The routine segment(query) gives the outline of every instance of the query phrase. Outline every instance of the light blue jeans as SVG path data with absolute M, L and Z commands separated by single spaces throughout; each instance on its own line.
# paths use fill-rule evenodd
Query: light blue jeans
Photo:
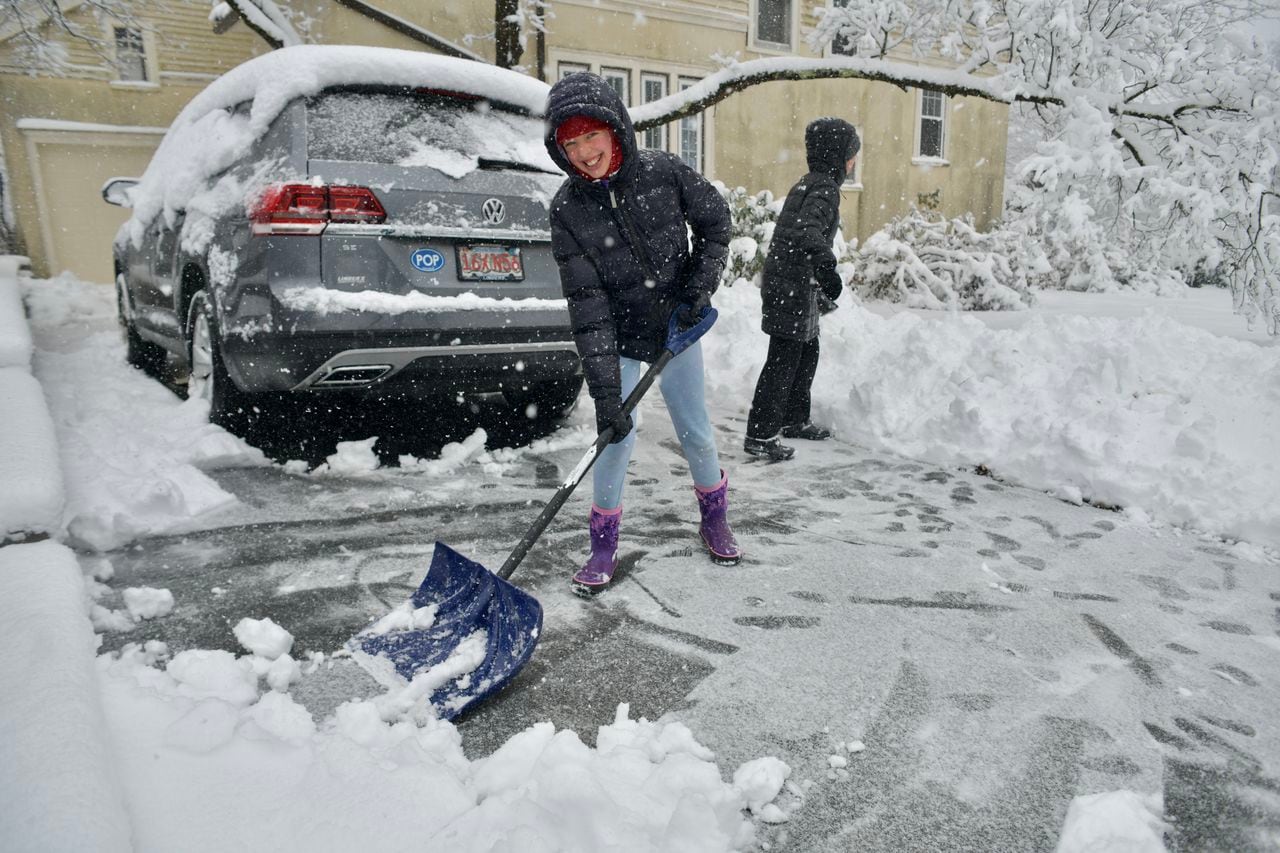
M 683 449 L 695 485 L 711 489 L 721 481 L 721 473 L 714 437 L 705 402 L 703 364 L 700 341 L 695 343 L 670 361 L 659 376 L 658 383 L 669 412 L 674 429 Z M 593 471 L 594 504 L 601 509 L 615 509 L 622 503 L 626 471 L 640 425 L 638 411 L 631 413 L 635 427 L 621 442 L 608 445 L 599 455 Z M 620 360 L 623 400 L 634 388 L 642 374 L 643 363 L 623 356 Z

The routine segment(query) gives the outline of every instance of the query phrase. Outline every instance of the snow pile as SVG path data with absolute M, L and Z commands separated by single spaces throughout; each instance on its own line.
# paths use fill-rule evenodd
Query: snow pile
M 741 849 L 753 842 L 753 825 L 742 812 L 751 802 L 763 808 L 779 791 L 787 770 L 777 761 L 770 773 L 751 773 L 749 791 L 723 781 L 711 755 L 683 725 L 631 720 L 624 704 L 611 725 L 600 727 L 596 750 L 585 746 L 575 733 L 542 722 L 515 736 L 490 756 L 471 763 L 464 755 L 458 730 L 418 706 L 408 711 L 388 698 L 348 702 L 319 724 L 286 692 L 260 690 L 255 659 L 222 652 L 184 652 L 166 662 L 163 645 L 154 643 L 98 659 L 111 740 L 117 747 L 116 763 L 138 828 L 137 850 L 224 850 L 230 848 L 296 850 L 357 848 L 376 838 L 380 849 L 704 851 Z
M 83 608 L 84 587 L 74 553 L 53 541 L 0 547 L 0 684 L 0 783 L 0 846 L 12 851 L 65 850 L 124 851 L 134 850 L 122 789 L 113 768 L 115 760 L 104 737 L 105 721 L 93 664 L 96 642 Z
M 58 461 L 58 449 L 54 439 L 54 426 L 40 385 L 24 368 L 0 367 L 0 411 L 5 412 L 0 428 L 0 529 L 0 542 L 11 534 L 18 536 L 29 533 L 54 534 L 60 530 L 64 499 L 62 476 Z
M 887 320 L 861 307 L 843 305 L 824 320 L 821 361 L 814 387 L 815 419 L 833 424 L 841 438 L 917 459 L 965 467 L 984 465 L 999 477 L 1055 493 L 1067 499 L 1122 506 L 1136 515 L 1274 546 L 1280 545 L 1280 457 L 1275 453 L 1274 436 L 1280 433 L 1280 349 L 1215 336 L 1161 315 L 1127 319 L 1032 315 L 1018 328 L 993 329 L 971 316 L 900 313 Z M 759 329 L 760 297 L 755 287 L 732 287 L 716 295 L 723 320 L 707 341 L 710 390 L 720 400 L 749 400 L 768 344 Z
M 12 256 L 0 256 L 0 412 L 5 413 L 0 425 L 0 541 L 32 534 L 55 534 L 61 530 L 64 495 L 62 476 L 51 417 L 40 385 L 31 375 L 32 342 L 20 291 L 18 272 L 25 259 Z
M 32 355 L 32 343 L 26 319 L 18 282 L 19 270 L 25 259 L 17 256 L 0 256 L 0 368 L 20 368 L 29 369 Z
M 46 391 L 67 486 L 67 530 L 78 545 L 99 550 L 113 549 L 137 536 L 173 531 L 190 526 L 195 519 L 232 505 L 236 499 L 211 480 L 201 469 L 266 464 L 263 454 L 208 421 L 207 403 L 197 400 L 181 401 L 156 381 L 140 381 L 136 371 L 123 361 L 119 333 L 87 330 L 115 312 L 111 289 L 64 277 L 32 282 L 26 290 L 38 346 L 35 371 Z

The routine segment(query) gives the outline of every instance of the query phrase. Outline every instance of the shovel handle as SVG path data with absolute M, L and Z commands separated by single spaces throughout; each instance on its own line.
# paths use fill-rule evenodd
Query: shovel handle
M 513 550 L 496 574 L 504 580 L 508 579 L 595 462 L 599 454 L 613 440 L 616 430 L 610 425 L 597 436 L 596 440 L 576 465 Z M 663 351 L 643 375 L 623 403 L 621 412 L 624 417 L 630 415 L 666 365 L 679 353 L 686 349 L 708 330 L 717 318 L 716 309 L 708 307 L 697 324 L 685 330 L 680 329 L 674 312 L 669 323 L 668 341 Z

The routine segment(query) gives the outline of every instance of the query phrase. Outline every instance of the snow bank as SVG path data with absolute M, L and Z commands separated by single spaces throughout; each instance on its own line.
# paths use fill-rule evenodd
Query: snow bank
M 18 271 L 25 259 L 12 256 L 0 256 L 0 413 L 0 484 L 0 542 L 30 534 L 56 534 L 61 528 L 64 497 L 63 482 L 51 417 L 40 385 L 30 374 L 33 346 L 18 283 Z
M 967 315 L 899 313 L 887 319 L 844 301 L 823 321 L 821 362 L 814 385 L 814 418 L 832 424 L 841 438 L 917 459 L 964 467 L 984 465 L 1000 477 L 1068 498 L 1121 506 L 1164 523 L 1186 525 L 1220 536 L 1280 547 L 1280 458 L 1273 443 L 1280 430 L 1280 348 L 1233 340 L 1157 315 L 1125 318 L 1030 315 L 1019 328 L 994 329 Z M 750 398 L 768 344 L 759 329 L 760 297 L 756 287 L 732 287 L 716 295 L 724 319 L 707 342 L 713 395 L 739 405 Z
M 16 256 L 0 256 L 0 368 L 11 367 L 30 369 L 32 344 L 18 285 L 18 271 L 27 259 Z
M 63 482 L 54 435 L 54 428 L 40 384 L 24 368 L 0 367 L 0 412 L 5 413 L 0 423 L 0 524 L 0 540 L 28 533 L 52 535 L 60 531 L 64 497 Z
M 59 278 L 32 282 L 26 292 L 38 345 L 35 372 L 47 391 L 61 464 L 68 483 L 66 499 L 67 531 L 77 546 L 107 551 L 141 535 L 171 532 L 189 527 L 194 521 L 234 504 L 236 499 L 206 475 L 204 469 L 268 464 L 261 452 L 208 421 L 207 402 L 180 399 L 156 381 L 138 381 L 137 371 L 124 362 L 117 331 L 91 331 L 89 322 L 113 316 L 115 308 L 111 288 L 87 284 L 65 274 Z
M 515 736 L 488 757 L 471 763 L 463 753 L 458 729 L 419 710 L 407 713 L 384 699 L 348 702 L 319 724 L 285 692 L 260 691 L 257 660 L 224 652 L 183 652 L 168 662 L 162 643 L 133 646 L 99 660 L 108 721 L 119 770 L 136 821 L 138 851 L 256 849 L 291 851 L 357 849 L 377 838 L 376 848 L 454 851 L 529 850 L 728 851 L 753 843 L 745 793 L 722 779 L 711 755 L 683 725 L 630 720 L 624 704 L 612 724 L 599 728 L 598 749 L 588 748 L 575 734 L 542 722 Z M 751 797 L 770 796 L 753 788 Z
M 105 734 L 106 728 L 94 666 L 96 639 L 84 614 L 84 584 L 73 552 L 54 541 L 0 547 L 0 685 L 0 788 L 0 847 L 12 852 L 61 850 L 132 851 L 130 826 Z

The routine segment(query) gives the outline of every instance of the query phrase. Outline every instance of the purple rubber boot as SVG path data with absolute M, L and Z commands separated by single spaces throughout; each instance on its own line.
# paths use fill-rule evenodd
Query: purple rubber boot
M 585 565 L 573 576 L 572 582 L 576 591 L 591 594 L 610 584 L 618 563 L 616 553 L 622 507 L 604 511 L 593 504 L 590 515 L 590 528 L 591 554 Z
M 717 485 L 708 489 L 694 485 L 702 517 L 700 534 L 711 555 L 714 562 L 724 565 L 735 565 L 741 560 L 741 552 L 726 517 L 727 505 L 727 476 L 721 468 L 721 480 Z

